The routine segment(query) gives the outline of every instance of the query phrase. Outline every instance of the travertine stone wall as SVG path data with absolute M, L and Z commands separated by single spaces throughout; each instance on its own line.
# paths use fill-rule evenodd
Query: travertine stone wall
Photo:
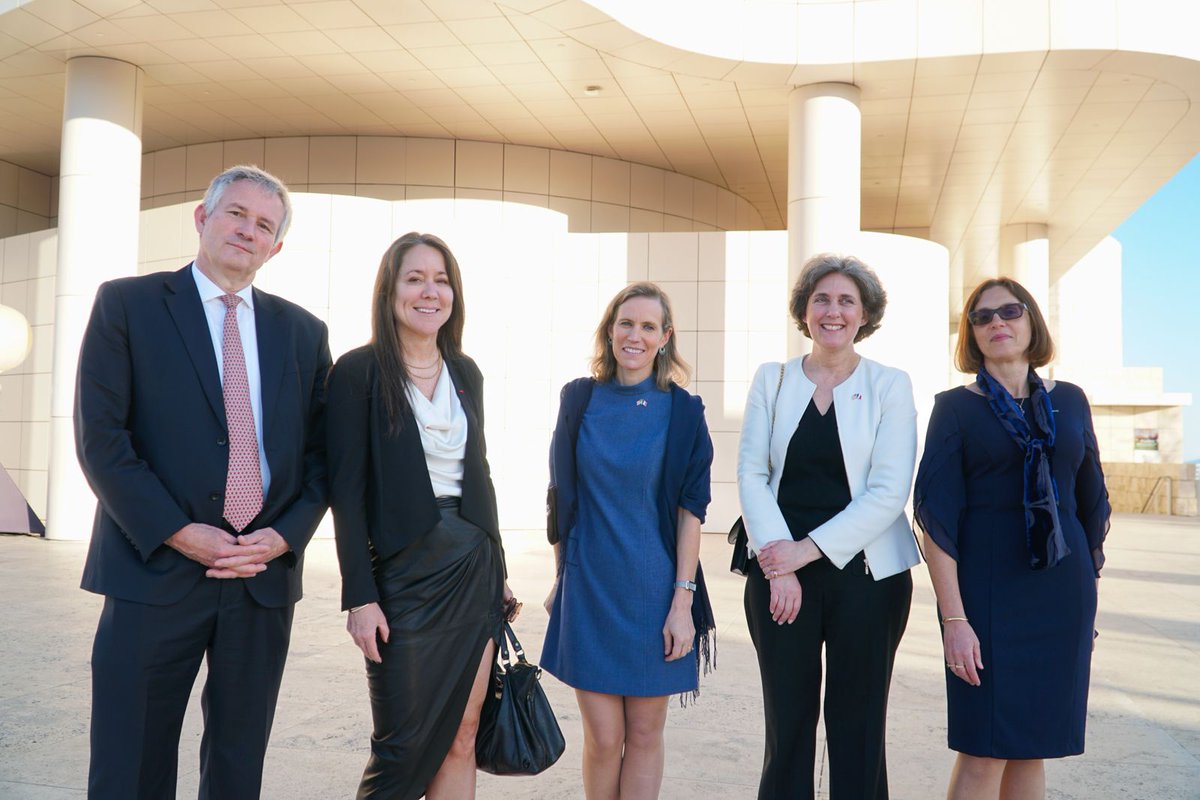
M 1103 466 L 1113 508 L 1115 512 L 1162 514 L 1193 517 L 1199 515 L 1196 464 L 1166 464 L 1105 462 Z

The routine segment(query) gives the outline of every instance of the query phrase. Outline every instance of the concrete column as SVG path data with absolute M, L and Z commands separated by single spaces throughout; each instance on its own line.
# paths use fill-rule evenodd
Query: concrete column
M 860 229 L 861 181 L 861 113 L 859 107 L 860 90 L 855 85 L 840 83 L 821 83 L 794 88 L 789 95 L 788 229 L 789 292 L 806 260 L 821 251 L 851 252 Z M 791 326 L 788 341 L 789 358 L 809 351 L 808 340 Z
M 136 66 L 117 60 L 90 56 L 73 58 L 67 64 L 59 187 L 58 232 L 47 523 L 48 538 L 80 539 L 89 537 L 94 509 L 91 493 L 76 462 L 73 428 L 73 398 L 80 343 L 97 287 L 102 281 L 136 274 L 138 260 L 143 72 Z
M 1005 226 L 1000 230 L 999 264 L 999 275 L 1013 278 L 1027 288 L 1034 297 L 1047 320 L 1051 317 L 1049 270 L 1049 247 L 1047 225 L 1037 223 L 1019 223 Z

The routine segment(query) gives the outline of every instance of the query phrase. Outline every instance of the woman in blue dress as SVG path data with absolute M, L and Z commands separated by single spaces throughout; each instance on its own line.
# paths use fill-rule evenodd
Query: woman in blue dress
M 557 578 L 546 604 L 550 619 L 542 654 L 542 667 L 575 689 L 584 727 L 583 782 L 587 798 L 657 798 L 664 767 L 664 729 L 669 695 L 698 691 L 699 652 L 707 663 L 713 618 L 699 563 L 700 531 L 710 497 L 712 449 L 701 399 L 684 391 L 689 369 L 676 348 L 669 299 L 654 283 L 634 283 L 614 296 L 596 333 L 592 375 L 564 386 L 551 451 L 550 540 L 555 547 Z
M 1077 385 L 1041 379 L 1035 370 L 1052 360 L 1053 346 L 1046 323 L 1032 295 L 1015 280 L 1001 278 L 984 281 L 969 297 L 960 321 L 956 366 L 963 372 L 978 374 L 976 382 L 937 395 L 915 487 L 915 515 L 925 533 L 925 551 L 941 617 L 947 674 L 948 742 L 958 754 L 948 792 L 950 800 L 998 798 L 1021 800 L 1045 797 L 1044 759 L 1082 754 L 1099 573 L 1110 511 L 1088 401 Z

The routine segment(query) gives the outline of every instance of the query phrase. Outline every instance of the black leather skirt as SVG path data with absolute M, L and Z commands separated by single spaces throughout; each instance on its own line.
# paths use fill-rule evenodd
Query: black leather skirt
M 503 569 L 498 544 L 481 529 L 459 516 L 457 498 L 438 498 L 443 520 L 422 538 L 391 557 L 374 563 L 375 578 L 389 627 L 389 642 L 380 644 L 381 664 L 365 660 L 373 719 L 372 751 L 357 794 L 358 800 L 414 800 L 421 797 L 449 751 L 461 721 L 486 642 L 499 630 L 502 599 Z

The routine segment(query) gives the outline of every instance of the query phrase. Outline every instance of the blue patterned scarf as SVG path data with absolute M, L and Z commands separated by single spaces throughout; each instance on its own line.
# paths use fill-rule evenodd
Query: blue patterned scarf
M 1052 472 L 1052 463 L 1056 433 L 1056 424 L 1051 401 L 1043 382 L 1033 369 L 1029 369 L 1030 413 L 1034 426 L 1012 395 L 981 366 L 976 379 L 997 419 L 1016 444 L 1024 450 L 1023 499 L 1031 569 L 1038 570 L 1053 567 L 1071 552 L 1062 533 L 1058 512 L 1058 488 Z

